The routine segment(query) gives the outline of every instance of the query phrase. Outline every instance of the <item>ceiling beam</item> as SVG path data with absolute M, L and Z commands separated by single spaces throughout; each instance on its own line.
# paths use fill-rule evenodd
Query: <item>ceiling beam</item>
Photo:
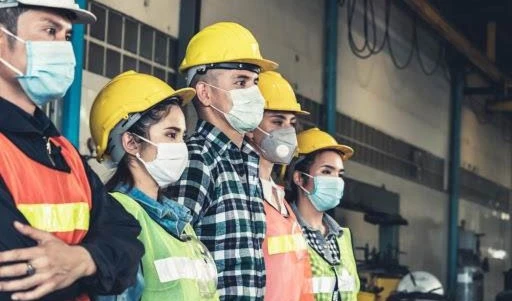
M 438 10 L 434 7 L 426 0 L 403 0 L 407 5 L 420 16 L 436 31 L 458 51 L 464 55 L 473 64 L 491 80 L 497 83 L 501 83 L 506 80 L 506 76 L 478 49 L 472 45 L 468 39 L 448 23 L 441 15 Z
M 506 101 L 498 102 L 490 105 L 489 104 L 488 109 L 492 111 L 505 112 L 512 112 L 512 100 L 508 100 Z

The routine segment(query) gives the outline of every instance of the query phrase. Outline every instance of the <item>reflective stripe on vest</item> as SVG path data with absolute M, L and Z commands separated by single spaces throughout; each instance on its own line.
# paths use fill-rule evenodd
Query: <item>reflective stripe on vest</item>
M 269 202 L 265 201 L 264 204 L 267 224 L 266 235 L 263 245 L 264 258 L 266 273 L 266 284 L 264 301 L 281 301 L 285 300 L 302 301 L 314 301 L 311 284 L 312 274 L 307 247 L 307 242 L 303 236 L 301 227 L 298 223 L 294 213 L 285 200 L 283 203 L 289 215 L 284 217 L 279 210 L 272 206 Z
M 50 138 L 52 144 L 60 149 L 60 154 L 69 167 L 69 172 L 65 172 L 44 165 L 29 157 L 24 153 L 4 135 L 0 133 L 0 145 L 2 145 L 2 152 L 0 152 L 0 175 L 12 197 L 17 208 L 31 226 L 51 233 L 65 242 L 72 245 L 79 244 L 85 236 L 89 227 L 90 210 L 92 206 L 92 198 L 90 185 L 83 162 L 78 152 L 71 143 L 61 136 Z
M 313 277 L 312 281 L 313 291 L 314 294 L 323 293 L 331 293 L 334 291 L 336 283 L 336 278 L 334 277 L 329 277 L 325 276 L 327 277 Z
M 217 275 L 213 260 L 209 261 L 205 257 L 203 246 L 197 238 L 191 225 L 187 224 L 184 229 L 184 234 L 191 239 L 181 240 L 170 234 L 154 221 L 142 207 L 131 196 L 116 192 L 111 194 L 126 210 L 136 218 L 142 229 L 138 239 L 144 244 L 145 253 L 142 259 L 142 267 L 144 279 L 144 288 L 141 301 L 187 301 L 191 300 L 204 301 L 219 301 L 216 285 Z
M 19 204 L 17 207 L 22 213 L 33 227 L 48 232 L 65 232 L 77 230 L 88 230 L 89 226 L 90 210 L 88 204 L 83 202 L 77 203 L 51 204 Z
M 275 236 L 267 237 L 268 243 L 268 251 L 269 255 L 300 251 L 307 249 L 307 243 L 302 234 L 303 233 L 296 233 L 298 234 Z
M 205 265 L 203 259 L 193 259 L 186 257 L 170 257 L 168 258 L 162 259 L 154 261 L 159 278 L 162 283 L 173 281 L 181 279 L 191 279 L 207 281 L 210 280 L 214 281 L 217 276 L 215 272 L 215 269 L 211 269 L 205 273 L 198 275 L 197 271 L 204 270 Z
M 60 153 L 69 167 L 70 172 L 64 172 L 44 165 L 29 157 L 24 153 L 4 135 L 0 133 L 0 144 L 2 148 L 0 155 L 0 175 L 10 193 L 17 208 L 30 224 L 35 228 L 49 232 L 66 243 L 72 245 L 79 244 L 86 235 L 89 228 L 90 209 L 92 208 L 92 198 L 90 185 L 83 162 L 78 152 L 71 143 L 61 136 L 49 138 L 55 147 L 60 148 Z M 84 293 L 83 295 L 73 298 L 74 301 L 87 301 L 91 299 Z
M 337 238 L 337 242 L 340 253 L 340 264 L 336 265 L 331 265 L 315 250 L 308 244 L 308 249 L 311 261 L 313 274 L 313 289 L 316 301 L 331 301 L 334 293 L 334 289 L 337 288 L 336 292 L 343 301 L 357 301 L 357 294 L 360 288 L 359 278 L 357 272 L 357 268 L 352 248 L 351 239 L 351 234 L 349 228 L 342 228 L 343 232 L 342 236 Z M 338 287 L 335 286 L 337 280 L 338 282 Z M 324 281 L 325 278 L 330 279 Z M 346 277 L 352 277 L 349 279 Z

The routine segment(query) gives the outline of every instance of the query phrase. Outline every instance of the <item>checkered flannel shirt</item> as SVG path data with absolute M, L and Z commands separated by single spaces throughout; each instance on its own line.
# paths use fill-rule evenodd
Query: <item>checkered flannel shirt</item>
M 258 171 L 259 157 L 252 147 L 245 141 L 239 149 L 227 136 L 208 122 L 199 120 L 196 131 L 187 142 L 190 161 L 183 174 L 180 181 L 170 187 L 167 193 L 179 203 L 190 209 L 193 215 L 192 223 L 197 235 L 213 255 L 218 271 L 218 290 L 222 300 L 263 300 L 265 283 L 265 267 L 263 259 L 262 245 L 265 233 L 265 218 L 261 187 L 259 183 Z
M 323 222 L 327 227 L 328 232 L 325 237 L 320 231 L 311 227 L 307 223 L 302 217 L 295 203 L 293 203 L 291 207 L 294 212 L 301 227 L 308 244 L 330 264 L 335 265 L 339 264 L 341 256 L 337 241 L 337 238 L 343 234 L 343 231 L 336 221 L 325 212 L 323 216 Z

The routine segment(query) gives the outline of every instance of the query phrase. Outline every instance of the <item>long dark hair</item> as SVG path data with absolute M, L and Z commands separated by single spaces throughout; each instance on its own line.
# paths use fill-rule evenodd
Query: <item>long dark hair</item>
M 149 140 L 149 131 L 150 127 L 156 124 L 169 115 L 172 106 L 177 106 L 181 110 L 181 100 L 174 98 L 172 98 L 161 102 L 146 111 L 136 123 L 126 131 L 145 138 Z M 120 161 L 114 174 L 105 184 L 107 191 L 113 191 L 120 185 L 128 185 L 129 189 L 133 188 L 134 183 L 134 179 L 129 167 L 130 161 L 134 159 L 128 154 L 126 152 Z M 134 138 L 139 144 L 142 140 L 135 136 Z
M 309 177 L 301 173 L 307 173 L 309 174 L 309 170 L 314 161 L 316 157 L 316 152 L 314 152 L 306 155 L 301 155 L 298 157 L 293 159 L 291 163 L 288 166 L 285 176 L 286 181 L 285 192 L 285 199 L 291 203 L 297 201 L 298 197 L 298 189 L 300 189 L 297 184 L 293 181 L 293 175 L 295 171 L 301 172 L 300 176 L 301 176 L 305 184 L 309 179 Z

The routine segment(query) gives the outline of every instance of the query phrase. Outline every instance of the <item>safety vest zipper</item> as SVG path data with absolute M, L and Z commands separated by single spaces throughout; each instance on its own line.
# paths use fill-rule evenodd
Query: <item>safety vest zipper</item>
M 50 137 L 43 137 L 43 141 L 44 139 L 46 142 L 46 147 L 48 158 L 54 168 L 56 166 L 55 162 L 52 156 L 52 147 L 51 142 L 49 138 Z

